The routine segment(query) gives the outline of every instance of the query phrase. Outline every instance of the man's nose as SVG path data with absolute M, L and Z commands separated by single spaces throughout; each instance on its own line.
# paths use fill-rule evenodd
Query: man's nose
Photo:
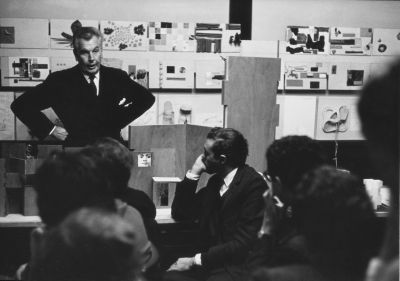
M 89 52 L 89 54 L 88 59 L 92 61 L 93 59 L 94 61 L 94 56 L 92 52 Z

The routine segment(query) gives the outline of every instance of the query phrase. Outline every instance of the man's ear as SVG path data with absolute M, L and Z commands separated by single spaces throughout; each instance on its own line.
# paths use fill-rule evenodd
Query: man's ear
M 76 49 L 74 47 L 73 49 L 73 53 L 76 60 L 77 62 L 78 60 L 78 54 Z
M 219 156 L 221 164 L 226 164 L 227 162 L 227 156 L 223 154 L 222 154 Z

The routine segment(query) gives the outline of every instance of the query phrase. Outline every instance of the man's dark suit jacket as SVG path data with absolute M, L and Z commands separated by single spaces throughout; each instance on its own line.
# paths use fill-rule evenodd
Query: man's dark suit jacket
M 186 178 L 177 185 L 175 196 L 172 206 L 172 217 L 177 220 L 199 219 L 199 237 L 202 265 L 212 273 L 223 270 L 233 276 L 238 268 L 245 268 L 252 246 L 255 241 L 262 222 L 263 216 L 264 203 L 262 195 L 267 188 L 266 181 L 252 168 L 246 165 L 239 168 L 228 190 L 221 198 L 219 191 L 223 181 L 216 174 L 210 178 L 206 186 L 196 193 L 197 182 Z
M 40 111 L 51 107 L 60 119 L 68 133 L 67 142 L 85 144 L 99 137 L 110 137 L 121 140 L 120 130 L 142 114 L 151 107 L 155 100 L 154 96 L 146 89 L 130 79 L 124 71 L 118 69 L 102 66 L 100 68 L 100 76 L 99 95 L 95 96 L 90 90 L 89 84 L 83 75 L 78 64 L 72 68 L 52 73 L 43 83 L 23 94 L 12 103 L 11 108 L 17 117 L 31 130 L 33 134 L 41 139 L 46 138 L 55 125 Z M 128 106 L 124 107 L 118 103 L 125 97 L 126 103 L 133 102 Z

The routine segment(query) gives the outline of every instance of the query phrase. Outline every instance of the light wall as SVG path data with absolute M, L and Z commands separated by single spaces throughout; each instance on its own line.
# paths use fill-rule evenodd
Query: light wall
M 316 0 L 301 1 L 299 0 L 253 0 L 252 40 L 285 40 L 285 34 L 286 26 L 291 25 L 335 26 L 350 27 L 369 27 L 392 28 L 400 28 L 400 1 L 374 1 Z
M 32 18 L 55 19 L 85 19 L 141 21 L 166 21 L 189 22 L 206 22 L 225 23 L 229 22 L 229 0 L 134 0 L 0 0 L 0 18 Z

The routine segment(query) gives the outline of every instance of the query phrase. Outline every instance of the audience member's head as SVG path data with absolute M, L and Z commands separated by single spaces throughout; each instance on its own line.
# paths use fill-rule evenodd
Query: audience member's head
M 72 213 L 60 224 L 45 233 L 39 254 L 33 260 L 30 274 L 33 281 L 117 281 L 134 281 L 141 269 L 141 263 L 137 247 L 137 233 L 133 226 L 125 221 L 117 214 L 102 209 L 90 208 L 83 208 Z
M 60 222 L 73 211 L 85 206 L 93 206 L 102 207 L 113 211 L 115 207 L 112 192 L 109 186 L 104 167 L 95 162 L 92 158 L 86 156 L 78 152 L 53 152 L 49 156 L 37 170 L 34 187 L 37 193 L 37 204 L 42 221 L 48 226 L 54 226 Z
M 207 136 L 206 145 L 213 154 L 213 158 L 217 160 L 222 157 L 226 160 L 224 162 L 227 166 L 235 168 L 242 166 L 245 164 L 248 153 L 248 145 L 247 141 L 241 133 L 231 128 L 221 128 L 218 127 L 211 129 Z M 206 164 L 207 170 L 211 166 Z
M 107 171 L 112 187 L 114 191 L 114 195 L 118 197 L 128 186 L 128 182 L 131 174 L 131 170 L 133 166 L 133 158 L 128 148 L 116 140 L 111 138 L 101 138 L 99 139 L 91 145 L 82 150 L 82 154 L 92 155 L 96 159 L 103 162 L 103 164 L 107 166 Z
M 370 81 L 363 89 L 358 107 L 363 132 L 369 145 L 371 158 L 385 185 L 391 188 L 391 194 L 390 211 L 384 240 L 380 255 L 380 259 L 383 263 L 377 267 L 372 274 L 376 280 L 398 280 L 399 276 L 398 262 L 399 254 L 399 145 L 399 105 L 400 85 L 399 81 L 400 73 L 400 58 L 389 69 L 380 76 Z
M 373 230 L 375 215 L 370 199 L 361 180 L 346 172 L 337 170 L 333 167 L 323 166 L 307 174 L 296 188 L 293 203 L 293 220 L 297 225 L 300 232 L 304 235 L 310 252 L 313 265 L 331 280 L 362 280 L 367 266 L 370 259 L 377 251 L 373 248 L 375 236 Z
M 327 158 L 323 150 L 317 141 L 305 136 L 291 135 L 274 141 L 268 148 L 266 153 L 267 163 L 267 177 L 274 185 L 274 191 L 285 204 L 290 204 L 292 190 L 301 179 L 304 174 L 313 169 L 327 163 Z

